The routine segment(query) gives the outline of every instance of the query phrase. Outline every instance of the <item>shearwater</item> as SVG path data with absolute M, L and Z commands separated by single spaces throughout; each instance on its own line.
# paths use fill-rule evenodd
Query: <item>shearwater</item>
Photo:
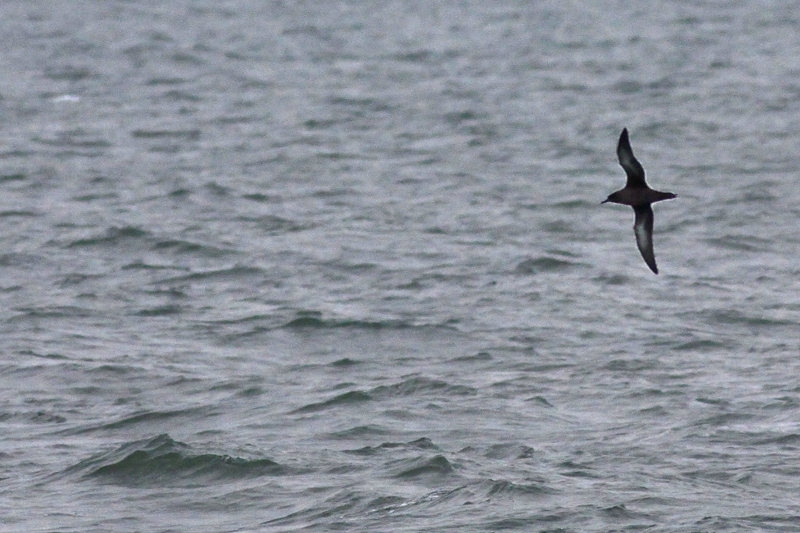
M 620 164 L 626 172 L 627 180 L 624 188 L 611 194 L 602 203 L 611 202 L 630 206 L 634 209 L 635 215 L 634 231 L 638 248 L 645 262 L 654 273 L 658 275 L 653 246 L 653 227 L 654 215 L 650 204 L 656 202 L 676 198 L 676 194 L 669 192 L 662 192 L 651 189 L 645 182 L 645 173 L 643 167 L 635 157 L 630 144 L 627 128 L 624 128 L 621 133 L 617 148 L 617 153 Z

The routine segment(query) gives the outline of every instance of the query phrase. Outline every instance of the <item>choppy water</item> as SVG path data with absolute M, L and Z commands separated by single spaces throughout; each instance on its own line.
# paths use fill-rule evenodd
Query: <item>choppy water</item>
M 798 2 L 367 2 L 231 2 L 5 2 L 0 9 L 0 273 L 0 530 L 17 532 L 232 531 L 800 531 L 800 282 L 798 220 L 800 213 L 800 23 Z M 662 275 L 652 276 L 635 248 L 630 208 L 598 204 L 625 181 L 613 150 L 624 125 L 653 187 L 680 195 L 656 206 L 655 249 Z

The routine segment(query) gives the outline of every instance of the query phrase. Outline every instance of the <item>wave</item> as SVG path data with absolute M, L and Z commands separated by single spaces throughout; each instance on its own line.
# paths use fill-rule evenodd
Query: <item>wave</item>
M 152 249 L 156 251 L 168 251 L 180 255 L 191 255 L 214 258 L 227 256 L 236 253 L 233 249 L 226 249 L 208 245 L 180 239 L 168 239 L 166 240 L 161 240 L 153 244 Z
M 478 393 L 474 388 L 461 385 L 453 385 L 444 381 L 431 379 L 423 377 L 412 377 L 395 384 L 378 386 L 368 391 L 355 390 L 337 395 L 329 400 L 308 404 L 291 412 L 293 414 L 311 413 L 337 407 L 346 406 L 377 400 L 385 400 L 396 397 L 417 396 L 433 393 L 450 397 L 473 396 Z
M 354 450 L 348 450 L 346 453 L 369 456 L 378 454 L 386 450 L 396 449 L 411 450 L 439 450 L 428 437 L 423 437 L 413 441 L 405 442 L 388 442 L 375 446 L 368 446 Z
M 313 329 L 317 328 L 322 329 L 328 328 L 332 329 L 345 328 L 370 330 L 391 329 L 399 330 L 404 329 L 440 329 L 456 330 L 453 326 L 454 322 L 450 322 L 439 324 L 419 324 L 397 319 L 372 320 L 368 319 L 324 318 L 320 311 L 298 311 L 294 318 L 282 324 L 282 328 L 290 329 L 301 328 Z
M 256 276 L 264 276 L 265 272 L 261 268 L 238 265 L 233 267 L 192 273 L 160 280 L 160 283 L 191 282 L 197 281 L 220 280 L 238 280 L 249 277 Z
M 452 463 L 442 455 L 438 454 L 431 457 L 419 457 L 400 460 L 390 468 L 393 476 L 401 479 L 416 478 L 422 476 L 437 476 L 451 474 L 455 469 Z
M 66 430 L 61 434 L 73 435 L 89 433 L 97 431 L 101 431 L 136 428 L 138 431 L 149 426 L 159 428 L 163 427 L 163 423 L 175 418 L 196 416 L 201 417 L 206 416 L 211 409 L 208 407 L 194 407 L 185 409 L 178 409 L 170 411 L 149 411 L 141 412 L 127 416 L 116 421 L 101 424 L 87 425 L 77 427 Z M 100 369 L 104 372 L 112 371 L 108 365 L 102 365 L 106 368 Z M 122 373 L 126 373 L 130 370 L 124 369 L 120 369 L 116 372 Z
M 68 244 L 68 248 L 81 247 L 111 245 L 118 245 L 124 242 L 140 241 L 145 239 L 151 235 L 148 232 L 137 227 L 131 226 L 123 227 L 111 227 L 101 234 L 96 236 L 77 239 Z
M 711 238 L 706 240 L 710 245 L 717 247 L 736 251 L 751 252 L 766 252 L 773 248 L 773 241 L 758 237 L 749 235 L 733 235 L 729 234 L 718 238 Z
M 382 329 L 386 328 L 399 329 L 413 327 L 400 321 L 377 321 L 346 319 L 336 320 L 324 319 L 314 316 L 300 316 L 291 320 L 283 325 L 284 328 L 345 328 L 368 329 Z
M 534 274 L 567 270 L 581 265 L 576 262 L 545 256 L 536 258 L 528 258 L 519 263 L 515 269 L 516 274 Z
M 557 491 L 549 487 L 543 482 L 535 482 L 520 484 L 505 480 L 491 480 L 485 483 L 485 493 L 487 497 L 492 498 L 501 497 L 532 496 L 555 494 Z
M 362 391 L 350 391 L 339 395 L 329 400 L 321 402 L 309 404 L 293 411 L 292 414 L 299 413 L 308 413 L 315 412 L 338 406 L 364 402 L 373 399 L 369 394 Z
M 125 226 L 121 227 L 111 227 L 100 233 L 92 236 L 75 239 L 67 244 L 67 248 L 102 247 L 135 246 L 159 252 L 167 252 L 179 255 L 189 255 L 215 258 L 233 255 L 237 251 L 180 239 L 161 239 L 144 229 L 134 226 Z
M 730 325 L 740 325 L 757 327 L 770 326 L 796 326 L 795 322 L 790 320 L 778 319 L 774 319 L 764 316 L 753 316 L 734 309 L 719 310 L 707 311 L 703 313 L 707 316 L 710 322 L 720 323 Z
M 422 394 L 431 392 L 444 393 L 449 396 L 453 395 L 458 396 L 471 396 L 477 394 L 477 390 L 471 387 L 460 385 L 452 385 L 444 381 L 420 377 L 411 377 L 393 385 L 381 386 L 375 387 L 371 392 L 372 396 L 384 398 L 389 397 L 408 396 Z
M 201 487 L 212 481 L 217 483 L 268 476 L 284 475 L 288 472 L 287 468 L 269 459 L 248 459 L 221 454 L 194 452 L 191 446 L 174 440 L 165 433 L 150 439 L 127 443 L 116 449 L 85 460 L 63 472 L 69 474 L 81 473 L 84 477 L 107 483 L 131 487 Z

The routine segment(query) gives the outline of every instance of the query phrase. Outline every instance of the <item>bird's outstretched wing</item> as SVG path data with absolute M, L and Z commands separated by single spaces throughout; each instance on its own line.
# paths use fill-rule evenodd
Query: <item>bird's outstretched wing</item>
M 655 259 L 653 245 L 653 225 L 654 217 L 652 209 L 649 204 L 634 207 L 635 215 L 634 231 L 638 248 L 645 262 L 654 273 L 658 275 L 658 271 Z
M 647 187 L 645 180 L 645 173 L 643 168 L 633 154 L 629 139 L 627 128 L 624 128 L 621 133 L 618 144 L 617 151 L 619 162 L 625 171 L 627 176 L 627 180 L 626 187 L 633 187 L 638 188 L 643 187 Z

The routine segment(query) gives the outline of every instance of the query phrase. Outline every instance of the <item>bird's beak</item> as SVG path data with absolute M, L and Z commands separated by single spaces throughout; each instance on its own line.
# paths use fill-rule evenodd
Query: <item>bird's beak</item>
M 607 203 L 609 200 L 607 199 L 603 201 L 602 200 L 601 204 Z

